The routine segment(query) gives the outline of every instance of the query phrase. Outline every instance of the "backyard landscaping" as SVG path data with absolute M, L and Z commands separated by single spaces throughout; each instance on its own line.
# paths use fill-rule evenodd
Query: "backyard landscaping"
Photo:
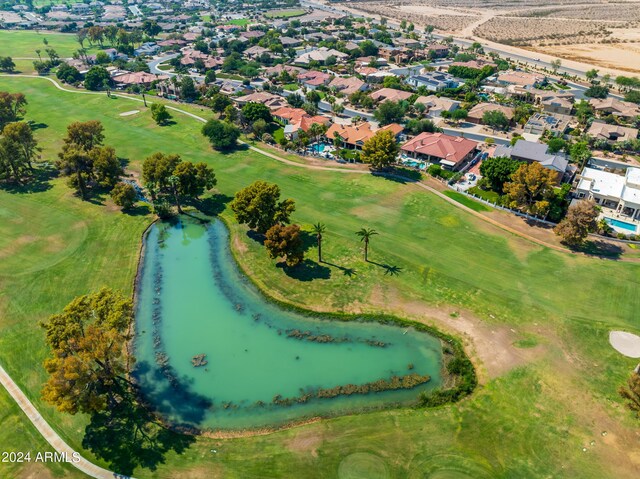
M 23 92 L 28 100 L 26 119 L 40 126 L 34 133 L 43 149 L 42 160 L 54 162 L 68 122 L 98 119 L 104 124 L 106 140 L 127 163 L 127 171 L 138 177 L 143 159 L 156 151 L 181 154 L 185 160 L 206 162 L 215 169 L 219 190 L 209 203 L 231 224 L 231 243 L 242 268 L 273 298 L 319 311 L 386 312 L 436 325 L 450 333 L 465 329 L 483 384 L 472 397 L 459 403 L 432 409 L 402 409 L 341 417 L 262 436 L 227 439 L 201 437 L 181 454 L 167 452 L 162 460 L 132 471 L 138 477 L 293 477 L 303 469 L 309 477 L 365 477 L 414 478 L 438 473 L 445 477 L 637 477 L 637 423 L 624 408 L 616 389 L 623 384 L 636 361 L 618 355 L 608 344 L 609 329 L 638 331 L 640 264 L 609 261 L 553 251 L 501 231 L 416 186 L 369 175 L 315 170 L 285 164 L 244 148 L 226 155 L 211 150 L 196 120 L 173 111 L 175 125 L 157 127 L 146 107 L 126 99 L 62 92 L 46 80 L 1 77 L 0 91 Z M 41 362 L 47 354 L 40 323 L 75 297 L 106 285 L 131 294 L 142 233 L 153 219 L 142 208 L 133 215 L 121 213 L 108 199 L 81 202 L 61 179 L 44 176 L 36 188 L 0 191 L 0 362 L 62 437 L 89 459 L 120 472 L 127 445 L 123 444 L 106 459 L 82 447 L 87 417 L 59 414 L 40 400 L 39 391 L 46 375 Z M 264 254 L 262 246 L 250 238 L 225 206 L 235 192 L 258 178 L 274 182 L 298 205 L 292 219 L 307 228 L 318 220 L 328 226 L 323 246 L 325 263 L 289 275 Z M 0 443 L 27 447 L 24 430 L 32 437 L 30 448 L 46 447 L 15 406 L 0 408 Z M 354 233 L 364 226 L 380 232 L 371 242 L 370 262 L 363 262 L 361 245 Z M 0 476 L 39 475 L 29 466 L 0 464 Z M 78 476 L 71 468 L 48 464 L 52 474 Z M 11 404 L 5 392 L 0 390 L 0 406 Z M 200 107 L 184 108 L 207 117 Z M 140 114 L 120 116 L 136 107 Z M 462 203 L 474 209 L 484 205 Z

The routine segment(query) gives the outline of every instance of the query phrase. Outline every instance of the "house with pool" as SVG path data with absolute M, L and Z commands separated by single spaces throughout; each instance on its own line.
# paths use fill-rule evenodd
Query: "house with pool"
M 627 167 L 623 174 L 595 167 L 587 166 L 583 171 L 578 180 L 576 191 L 576 198 L 593 199 L 602 209 L 602 217 L 618 232 L 626 234 L 638 234 L 640 230 L 640 167 Z

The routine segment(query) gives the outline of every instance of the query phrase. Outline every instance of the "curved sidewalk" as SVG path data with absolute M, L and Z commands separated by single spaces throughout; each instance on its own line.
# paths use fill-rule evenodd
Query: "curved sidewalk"
M 66 454 L 70 464 L 89 476 L 98 479 L 134 479 L 104 469 L 90 462 L 81 456 L 68 445 L 53 429 L 45 420 L 26 396 L 4 369 L 0 365 L 0 382 L 5 388 L 26 415 L 31 422 L 52 447 L 57 452 Z M 77 457 L 76 463 L 72 461 L 74 457 Z

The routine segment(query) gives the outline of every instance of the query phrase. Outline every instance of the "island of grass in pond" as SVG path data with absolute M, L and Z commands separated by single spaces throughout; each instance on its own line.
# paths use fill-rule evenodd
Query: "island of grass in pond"
M 415 401 L 420 392 L 441 386 L 442 347 L 438 339 L 426 333 L 370 321 L 340 321 L 308 316 L 284 309 L 266 300 L 237 267 L 229 249 L 228 231 L 220 220 L 207 225 L 180 221 L 154 224 L 148 232 L 137 291 L 136 334 L 134 344 L 136 363 L 134 374 L 145 397 L 171 424 L 204 429 L 238 429 L 276 426 L 310 417 L 337 415 Z

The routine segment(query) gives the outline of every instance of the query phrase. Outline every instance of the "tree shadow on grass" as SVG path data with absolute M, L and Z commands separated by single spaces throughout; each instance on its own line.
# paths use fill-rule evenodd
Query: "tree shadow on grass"
M 248 230 L 246 234 L 249 238 L 258 243 L 263 246 L 266 238 L 265 235 L 254 230 Z
M 218 193 L 202 199 L 198 201 L 194 201 L 193 204 L 198 210 L 205 214 L 209 216 L 217 216 L 225 210 L 226 206 L 229 202 L 233 200 L 233 197 L 219 193 Z
M 610 259 L 619 259 L 623 252 L 623 247 L 615 243 L 601 240 L 586 241 L 586 243 L 582 246 L 573 250 L 592 256 L 604 257 Z
M 370 263 L 380 267 L 384 269 L 385 270 L 384 274 L 386 275 L 393 276 L 397 276 L 402 272 L 402 268 L 398 266 L 378 263 L 374 261 L 368 260 L 366 261 Z
M 28 123 L 32 131 L 36 131 L 36 130 L 48 128 L 49 125 L 45 123 L 41 122 L 37 123 L 35 121 L 31 120 Z
M 299 281 L 307 282 L 308 281 L 312 281 L 318 279 L 330 279 L 331 275 L 331 270 L 326 266 L 320 264 L 306 258 L 303 262 L 293 267 L 289 267 L 283 262 L 278 263 L 277 267 L 282 269 L 288 276 Z
M 398 167 L 394 167 L 383 170 L 373 170 L 371 175 L 383 178 L 387 180 L 402 184 L 413 183 L 420 181 L 422 178 L 422 174 L 418 171 L 407 168 Z
M 335 268 L 341 271 L 342 271 L 343 275 L 350 277 L 356 276 L 357 274 L 356 270 L 353 268 L 349 268 L 338 265 L 330 262 L 324 261 L 322 261 L 322 263 Z
M 34 171 L 32 176 L 24 179 L 22 183 L 12 182 L 4 182 L 0 181 L 0 189 L 10 193 L 23 194 L 37 193 L 49 190 L 52 186 L 49 181 L 57 176 L 57 171 L 51 165 L 42 165 L 42 164 L 35 167 Z
M 145 216 L 149 215 L 152 211 L 151 205 L 145 204 L 138 204 L 130 208 L 124 209 L 123 208 L 122 212 L 130 216 Z

